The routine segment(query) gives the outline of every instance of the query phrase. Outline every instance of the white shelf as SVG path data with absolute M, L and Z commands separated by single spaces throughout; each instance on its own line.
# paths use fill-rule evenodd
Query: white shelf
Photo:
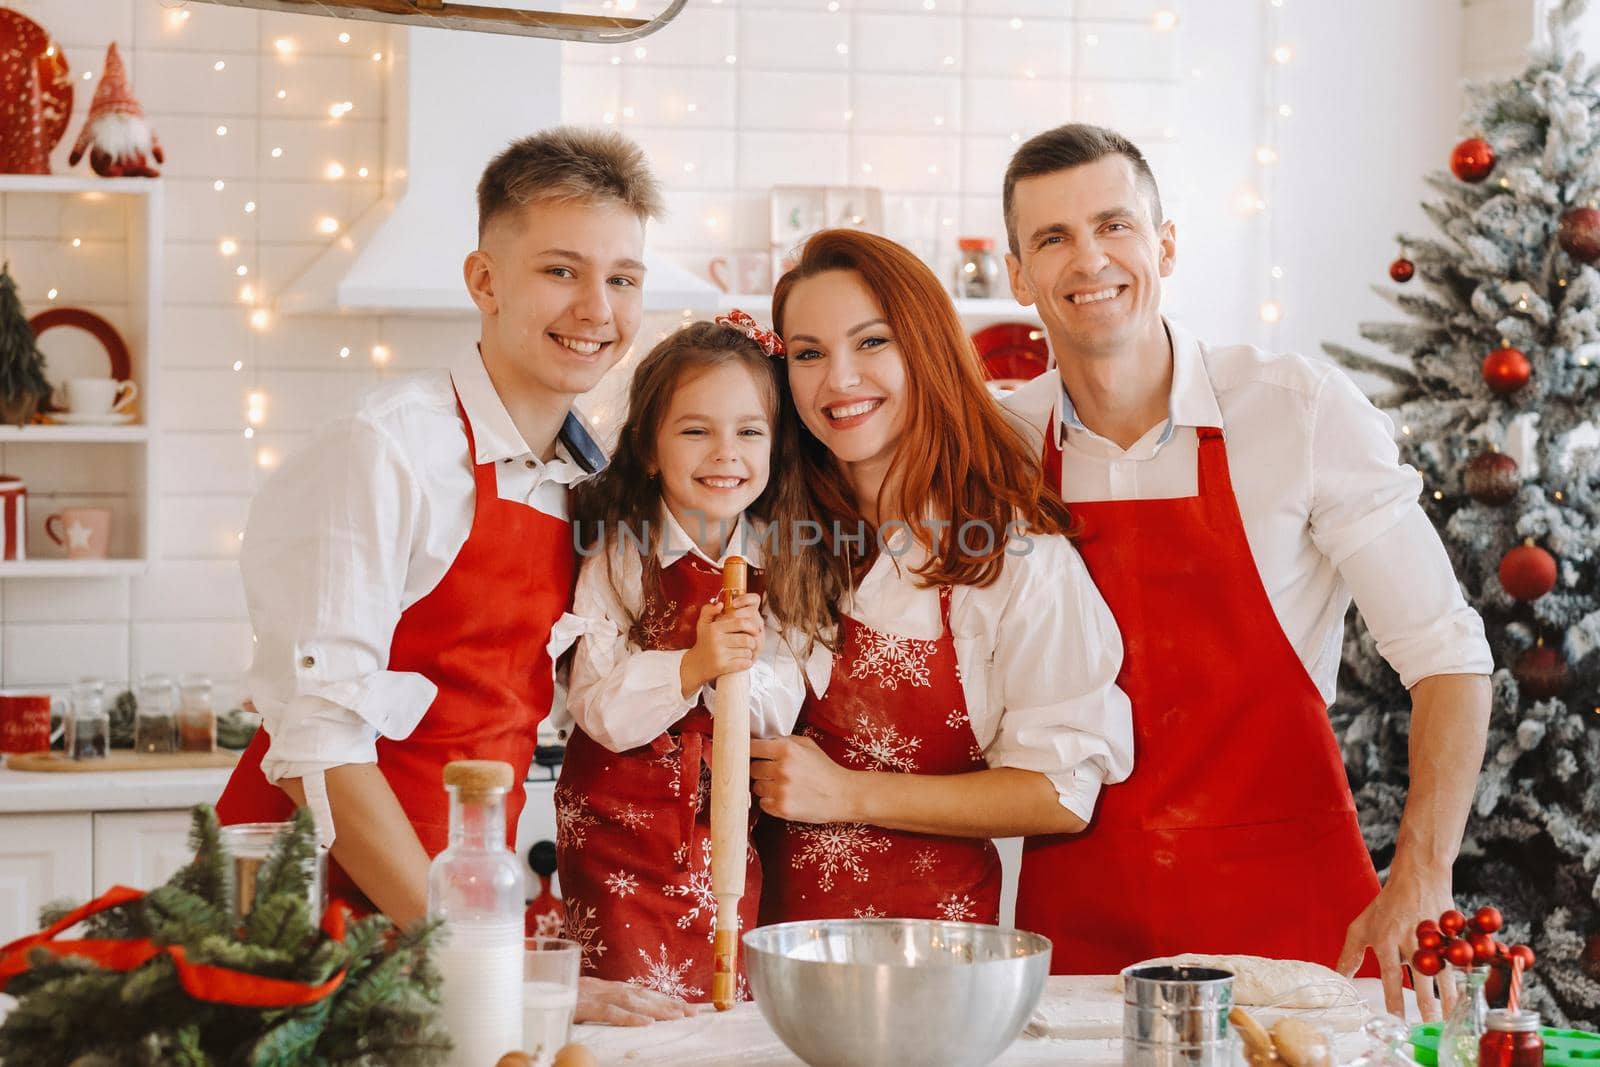
M 82 193 L 148 194 L 161 186 L 157 180 L 145 178 L 101 178 L 97 176 L 0 174 L 0 192 Z
M 15 443 L 82 443 L 105 444 L 135 443 L 149 441 L 151 434 L 148 425 L 131 425 L 81 426 L 57 425 L 31 425 L 19 427 L 14 425 L 0 425 L 0 444 Z
M 1040 319 L 1036 309 L 1031 307 L 1022 307 L 1010 298 L 993 298 L 989 299 L 954 299 L 953 304 L 964 323 L 1010 321 L 1038 323 Z M 772 295 L 768 293 L 754 294 L 724 294 L 719 300 L 719 310 L 724 311 L 737 308 L 750 313 L 762 322 L 770 321 Z
M 117 425 L 0 425 L 0 469 L 23 479 L 28 489 L 26 543 L 42 558 L 0 563 L 0 580 L 16 578 L 72 579 L 141 576 L 160 555 L 157 524 L 160 498 L 154 427 L 161 425 L 159 353 L 163 280 L 163 184 L 160 179 L 108 178 L 83 173 L 64 175 L 0 175 L 0 210 L 7 219 L 27 219 L 28 272 L 32 280 L 63 278 L 69 287 L 75 271 L 93 271 L 108 296 L 104 313 L 126 342 L 130 356 L 130 377 L 138 386 L 140 422 Z M 43 527 L 46 516 L 67 507 L 104 507 L 112 512 L 111 559 L 73 560 L 49 557 L 53 546 Z M 97 245 L 99 260 L 80 266 L 61 238 L 81 232 Z M 25 311 L 35 314 L 48 308 L 42 283 L 24 287 Z
M 0 561 L 0 579 L 25 578 L 86 578 L 135 576 L 145 574 L 149 568 L 148 562 L 143 560 L 113 559 L 70 560 L 64 559 L 31 559 L 19 561 Z

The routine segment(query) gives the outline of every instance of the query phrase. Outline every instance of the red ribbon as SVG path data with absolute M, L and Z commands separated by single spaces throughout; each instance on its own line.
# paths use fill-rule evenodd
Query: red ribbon
M 253 1008 L 284 1008 L 308 1005 L 324 999 L 341 985 L 347 972 L 343 969 L 319 985 L 265 977 L 218 966 L 190 963 L 182 945 L 156 945 L 148 939 L 57 939 L 57 935 L 93 914 L 142 899 L 145 893 L 125 886 L 114 886 L 106 893 L 67 914 L 46 929 L 0 947 L 0 992 L 13 978 L 29 970 L 28 954 L 38 948 L 58 956 L 86 958 L 111 971 L 129 971 L 164 953 L 173 959 L 181 986 L 194 1000 Z M 326 911 L 321 924 L 322 931 L 337 942 L 344 940 L 347 908 L 337 901 Z

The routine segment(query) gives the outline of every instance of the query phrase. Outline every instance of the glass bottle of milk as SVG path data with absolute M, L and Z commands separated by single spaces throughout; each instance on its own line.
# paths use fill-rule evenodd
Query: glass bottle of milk
M 523 1045 L 522 1018 L 524 879 L 520 863 L 507 846 L 505 796 L 514 779 L 511 766 L 500 761 L 472 760 L 447 763 L 442 776 L 450 794 L 448 847 L 434 858 L 429 871 L 428 908 L 431 917 L 443 920 L 442 943 L 436 955 L 443 981 L 441 1020 L 455 1046 L 448 1063 L 453 1067 L 484 1067 Z

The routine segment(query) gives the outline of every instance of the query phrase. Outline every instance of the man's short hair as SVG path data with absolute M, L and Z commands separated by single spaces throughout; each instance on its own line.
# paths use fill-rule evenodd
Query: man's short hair
M 1003 209 L 1009 247 L 1013 255 L 1020 255 L 1016 224 L 1014 196 L 1016 183 L 1023 179 L 1047 175 L 1092 163 L 1111 155 L 1120 155 L 1128 160 L 1135 171 L 1136 183 L 1149 197 L 1153 225 L 1159 229 L 1163 221 L 1159 190 L 1153 172 L 1140 149 L 1124 136 L 1110 129 L 1088 124 L 1074 123 L 1061 126 L 1032 137 L 1015 152 L 1006 170 L 1003 188 Z
M 493 219 L 538 200 L 614 202 L 631 209 L 643 222 L 663 215 L 661 192 L 640 147 L 617 132 L 565 126 L 552 128 L 513 142 L 487 165 L 477 186 L 479 240 Z

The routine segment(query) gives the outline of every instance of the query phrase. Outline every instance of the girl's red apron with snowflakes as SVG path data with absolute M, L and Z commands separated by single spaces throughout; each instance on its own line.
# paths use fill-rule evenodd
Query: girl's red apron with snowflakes
M 920 834 L 854 823 L 809 824 L 772 820 L 762 837 L 767 884 L 761 910 L 763 924 L 806 919 L 885 916 L 997 923 L 1001 874 L 997 852 L 990 840 Z M 987 768 L 968 717 L 950 625 L 951 588 L 939 588 L 942 630 L 936 640 L 917 640 L 879 631 L 841 615 L 840 643 L 825 696 L 807 698 L 798 725 L 835 762 L 854 769 L 933 775 L 966 773 Z
M 1281 627 L 1256 568 L 1231 484 L 1222 430 L 1199 428 L 1198 494 L 1185 498 L 1073 503 L 1070 508 L 1085 528 L 1076 545 L 1121 629 L 1126 653 L 1118 682 L 1133 703 L 1135 766 L 1128 780 L 1104 789 L 1089 828 L 1076 836 L 1028 838 L 1021 864 L 1016 924 L 1053 940 L 1053 973 L 1110 974 L 1140 960 L 1180 952 L 1241 953 L 1335 964 L 1348 926 L 1379 891 L 1323 700 Z M 1061 485 L 1061 453 L 1051 437 L 1042 456 L 1049 485 Z
M 506 798 L 507 845 L 511 847 L 525 799 L 523 780 L 532 761 L 537 725 L 550 713 L 554 672 L 545 646 L 552 627 L 571 602 L 576 563 L 569 521 L 499 496 L 495 462 L 473 463 L 474 513 L 468 537 L 437 587 L 403 611 L 393 635 L 387 670 L 419 673 L 437 686 L 437 694 L 416 728 L 404 739 L 379 738 L 376 762 L 430 857 L 448 844 L 448 796 L 441 781 L 445 764 L 461 759 L 492 759 L 511 764 L 514 783 Z M 287 820 L 294 813 L 294 802 L 263 775 L 260 764 L 270 742 L 265 730 L 258 730 L 215 807 L 222 824 Z M 329 891 L 362 915 L 377 910 L 339 866 L 329 862 Z M 457 398 L 469 463 L 476 455 L 472 424 Z
M 709 805 L 712 716 L 702 702 L 652 744 L 616 754 L 578 730 L 572 731 L 556 791 L 558 870 L 566 912 L 566 936 L 581 944 L 584 974 L 627 982 L 700 1003 L 710 999 L 716 902 L 711 890 Z M 648 590 L 633 639 L 644 650 L 679 650 L 693 647 L 700 608 L 721 595 L 722 573 L 697 555 L 685 555 L 660 571 L 656 590 Z M 741 930 L 754 927 L 762 882 L 760 862 L 752 848 L 747 855 L 747 882 L 740 909 Z M 749 592 L 762 592 L 761 572 L 750 570 Z M 748 998 L 741 961 L 739 995 Z

